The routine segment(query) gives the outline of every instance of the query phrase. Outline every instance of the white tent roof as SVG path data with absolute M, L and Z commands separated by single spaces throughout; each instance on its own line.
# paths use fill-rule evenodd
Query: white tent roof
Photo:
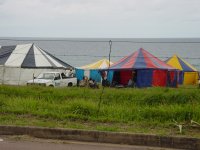
M 0 47 L 0 65 L 11 67 L 31 68 L 71 68 L 73 67 L 64 62 L 47 52 L 43 50 L 37 46 L 33 44 L 21 44 L 23 45 L 9 46 L 4 46 Z

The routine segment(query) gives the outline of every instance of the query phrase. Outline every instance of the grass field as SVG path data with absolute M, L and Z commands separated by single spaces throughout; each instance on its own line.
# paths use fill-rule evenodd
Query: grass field
M 141 133 L 169 135 L 181 135 L 193 137 L 200 137 L 200 128 L 196 128 L 192 127 L 190 121 L 193 120 L 200 123 L 200 89 L 192 87 L 186 88 L 156 88 L 134 89 L 117 89 L 105 88 L 102 97 L 101 102 L 99 107 L 100 96 L 102 92 L 102 89 L 93 89 L 73 87 L 71 88 L 51 88 L 35 86 L 31 87 L 5 86 L 1 85 L 0 88 L 0 125 L 15 125 L 53 127 L 83 129 L 107 131 L 115 131 Z M 183 124 L 183 132 L 179 133 L 178 127 L 174 125 L 176 121 L 179 124 Z

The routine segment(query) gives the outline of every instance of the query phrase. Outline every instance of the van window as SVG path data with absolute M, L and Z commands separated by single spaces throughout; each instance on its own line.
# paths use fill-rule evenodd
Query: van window
M 56 73 L 55 78 L 55 80 L 60 80 L 61 78 L 60 74 L 58 73 Z
M 63 73 L 61 73 L 62 79 L 66 79 L 68 77 Z

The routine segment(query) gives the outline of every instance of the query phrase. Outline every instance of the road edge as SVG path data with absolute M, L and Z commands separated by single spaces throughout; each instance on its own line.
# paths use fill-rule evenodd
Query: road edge
M 136 134 L 129 133 L 115 132 L 94 131 L 84 130 L 71 129 L 55 128 L 35 127 L 19 126 L 8 126 L 0 125 L 0 135 L 27 135 L 32 136 L 38 138 L 52 139 L 69 140 L 73 140 L 78 141 L 106 143 L 119 144 L 137 145 L 141 146 L 145 146 L 160 147 L 166 148 L 187 149 L 200 149 L 200 139 L 198 138 L 177 137 L 163 136 L 158 135 Z

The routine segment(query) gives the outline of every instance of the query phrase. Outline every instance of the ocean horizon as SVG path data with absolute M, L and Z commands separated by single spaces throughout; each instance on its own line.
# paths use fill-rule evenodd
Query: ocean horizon
M 104 58 L 108 59 L 110 47 L 109 43 L 110 39 L 112 42 L 111 57 L 111 61 L 115 62 L 123 57 L 128 55 L 136 51 L 140 48 L 143 48 L 157 57 L 164 61 L 176 54 L 191 64 L 199 70 L 200 70 L 200 38 L 47 38 L 25 37 L 0 37 L 0 46 L 14 45 L 21 44 L 34 43 L 41 48 L 49 52 L 72 66 L 77 67 L 85 65 Z

